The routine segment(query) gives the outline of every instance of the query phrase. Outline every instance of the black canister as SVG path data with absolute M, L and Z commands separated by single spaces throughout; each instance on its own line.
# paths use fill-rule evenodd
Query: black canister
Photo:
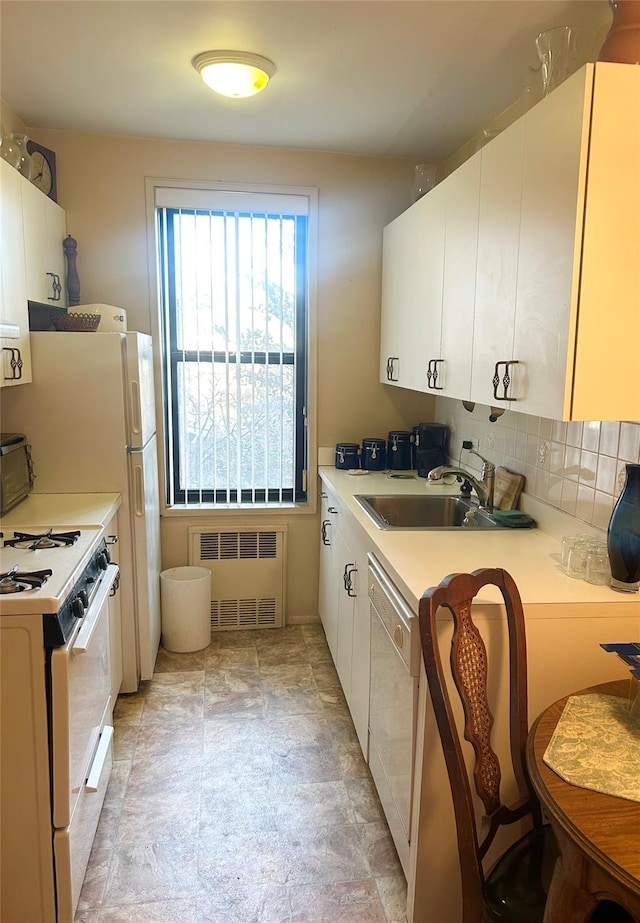
M 387 450 L 387 468 L 391 470 L 409 470 L 411 467 L 411 432 L 407 431 L 390 431 L 388 435 Z
M 377 471 L 384 470 L 386 466 L 386 443 L 384 439 L 372 437 L 363 438 L 362 445 L 362 466 L 364 470 Z
M 352 443 L 337 443 L 335 453 L 335 468 L 345 470 L 358 469 L 360 466 L 359 445 Z

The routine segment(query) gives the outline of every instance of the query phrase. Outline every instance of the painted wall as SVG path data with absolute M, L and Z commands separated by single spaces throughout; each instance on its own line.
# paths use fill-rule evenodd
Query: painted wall
M 179 178 L 280 185 L 316 186 L 319 190 L 318 296 L 317 303 L 317 445 L 334 445 L 339 441 L 356 441 L 433 418 L 433 401 L 429 396 L 383 387 L 378 382 L 382 228 L 409 205 L 414 163 L 405 160 L 368 158 L 309 151 L 127 138 L 86 133 L 34 130 L 31 136 L 57 153 L 58 199 L 67 212 L 67 232 L 78 240 L 78 263 L 82 303 L 108 303 L 126 307 L 129 329 L 152 332 L 151 313 L 156 310 L 154 290 L 148 274 L 148 248 L 154 245 L 147 238 L 145 194 L 145 177 Z M 288 597 L 291 620 L 317 617 L 318 522 L 316 513 L 274 514 L 289 523 Z M 162 521 L 163 567 L 187 563 L 187 528 L 197 517 L 185 514 L 178 519 L 167 515 Z M 198 513 L 199 521 L 215 522 L 215 517 Z M 318 490 L 311 482 L 310 494 Z

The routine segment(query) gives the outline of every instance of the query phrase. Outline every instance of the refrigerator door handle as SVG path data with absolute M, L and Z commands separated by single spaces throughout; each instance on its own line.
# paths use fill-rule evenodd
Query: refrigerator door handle
M 144 517 L 145 513 L 144 494 L 143 468 L 141 464 L 135 464 L 133 467 L 134 493 L 134 512 L 137 517 Z
M 136 434 L 140 434 L 142 430 L 141 408 L 140 395 L 140 387 L 139 382 L 135 379 L 130 380 L 131 423 L 131 431 Z

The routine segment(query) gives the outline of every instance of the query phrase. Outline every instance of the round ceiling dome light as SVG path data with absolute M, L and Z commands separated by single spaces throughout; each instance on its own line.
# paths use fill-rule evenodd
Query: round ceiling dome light
M 209 51 L 198 54 L 191 62 L 206 84 L 217 93 L 232 98 L 245 98 L 256 94 L 263 90 L 276 71 L 276 66 L 268 59 L 253 53 L 233 51 Z

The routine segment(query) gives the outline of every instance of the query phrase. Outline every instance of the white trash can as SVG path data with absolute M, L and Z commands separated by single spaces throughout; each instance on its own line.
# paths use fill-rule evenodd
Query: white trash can
M 207 647 L 211 639 L 211 572 L 206 568 L 194 566 L 179 566 L 162 571 L 160 575 L 161 603 L 162 645 L 166 650 L 174 652 L 193 652 Z

